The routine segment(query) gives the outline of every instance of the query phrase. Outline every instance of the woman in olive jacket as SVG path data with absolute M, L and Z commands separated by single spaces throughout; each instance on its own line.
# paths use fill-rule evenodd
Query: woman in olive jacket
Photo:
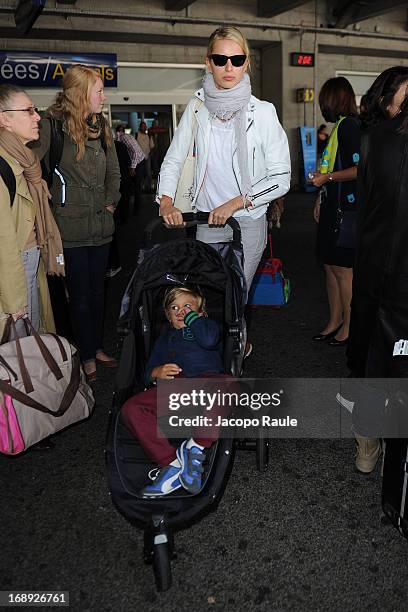
M 116 367 L 116 362 L 103 351 L 104 289 L 109 247 L 114 230 L 113 212 L 119 199 L 120 171 L 110 128 L 102 113 L 105 97 L 101 78 L 96 70 L 78 64 L 67 71 L 63 80 L 63 90 L 57 96 L 56 101 L 47 111 L 48 116 L 62 123 L 64 138 L 62 156 L 53 176 L 51 190 L 54 213 L 63 241 L 67 283 L 72 324 L 86 374 L 91 381 L 96 379 L 96 363 L 109 367 Z M 52 129 L 50 120 L 46 117 L 41 123 L 40 141 L 33 147 L 47 167 L 50 154 Z

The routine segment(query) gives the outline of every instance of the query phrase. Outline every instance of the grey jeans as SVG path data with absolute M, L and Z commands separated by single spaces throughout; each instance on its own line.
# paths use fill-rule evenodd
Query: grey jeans
M 267 227 L 266 214 L 257 219 L 247 216 L 237 217 L 241 230 L 241 235 L 244 257 L 244 274 L 246 281 L 248 293 L 261 258 L 267 242 Z M 232 230 L 228 225 L 223 228 L 209 228 L 208 225 L 199 225 L 197 228 L 197 239 L 208 244 L 220 242 L 229 242 L 232 238 Z
M 40 251 L 38 247 L 34 247 L 21 253 L 26 277 L 28 301 L 28 314 L 33 326 L 37 330 L 39 330 L 40 322 L 40 311 L 38 285 L 37 278 L 40 255 Z M 15 322 L 18 335 L 22 337 L 26 335 L 25 327 L 22 319 Z

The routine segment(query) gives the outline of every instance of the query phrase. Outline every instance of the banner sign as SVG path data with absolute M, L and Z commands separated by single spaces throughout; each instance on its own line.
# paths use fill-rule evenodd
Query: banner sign
M 7 83 L 27 87 L 52 87 L 61 88 L 62 79 L 67 69 L 76 64 L 81 64 L 98 70 L 105 87 L 117 87 L 117 54 L 81 54 L 45 52 L 0 51 L 0 83 Z

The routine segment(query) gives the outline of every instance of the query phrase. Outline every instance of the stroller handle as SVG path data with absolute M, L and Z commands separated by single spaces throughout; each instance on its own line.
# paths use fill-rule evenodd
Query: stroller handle
M 146 245 L 151 245 L 154 231 L 163 226 L 170 230 L 173 229 L 180 229 L 183 227 L 191 227 L 203 224 L 207 224 L 210 213 L 199 211 L 195 213 L 194 212 L 182 213 L 183 219 L 183 226 L 170 226 L 164 223 L 163 219 L 160 217 L 152 220 L 145 229 L 144 234 L 144 241 Z M 240 225 L 236 219 L 231 217 L 226 220 L 226 225 L 229 225 L 232 230 L 233 234 L 232 242 L 235 247 L 242 250 L 241 233 Z

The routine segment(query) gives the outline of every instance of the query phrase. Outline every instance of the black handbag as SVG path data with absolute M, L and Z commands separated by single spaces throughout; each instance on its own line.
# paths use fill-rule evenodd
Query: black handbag
M 338 234 L 337 239 L 337 246 L 343 248 L 355 248 L 356 240 L 357 211 L 348 211 L 338 208 L 338 225 L 337 230 Z
M 346 210 L 341 203 L 341 183 L 338 183 L 338 199 L 337 220 L 337 224 L 336 228 L 337 236 L 336 246 L 342 248 L 347 248 L 351 249 L 355 248 L 356 242 L 357 210 Z M 340 153 L 338 153 L 338 171 L 343 169 Z

